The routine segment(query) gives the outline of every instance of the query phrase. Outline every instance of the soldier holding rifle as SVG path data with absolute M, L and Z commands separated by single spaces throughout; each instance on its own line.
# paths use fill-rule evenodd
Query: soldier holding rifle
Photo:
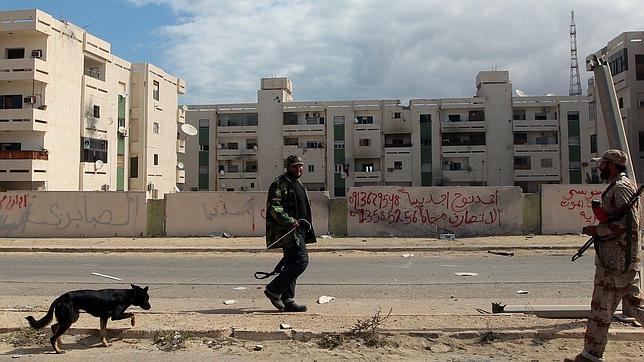
M 622 298 L 627 305 L 623 305 L 624 310 L 630 309 L 633 315 L 639 323 L 644 323 L 644 306 L 639 285 L 640 272 L 639 217 L 639 202 L 635 199 L 629 206 L 629 202 L 636 193 L 635 185 L 626 175 L 627 154 L 620 150 L 612 149 L 605 152 L 602 157 L 592 160 L 599 162 L 600 177 L 609 183 L 602 195 L 601 205 L 608 219 L 600 224 L 584 227 L 582 233 L 594 237 L 596 254 L 595 261 L 596 268 L 590 314 L 588 319 L 583 352 L 573 359 L 565 359 L 569 361 L 603 361 L 603 355 L 607 342 L 608 330 L 617 306 Z

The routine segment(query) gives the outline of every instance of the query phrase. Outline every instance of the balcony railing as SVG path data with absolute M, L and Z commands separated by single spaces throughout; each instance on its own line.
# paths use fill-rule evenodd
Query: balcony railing
M 43 160 L 48 160 L 48 151 L 21 150 L 0 150 L 0 159 L 22 159 Z

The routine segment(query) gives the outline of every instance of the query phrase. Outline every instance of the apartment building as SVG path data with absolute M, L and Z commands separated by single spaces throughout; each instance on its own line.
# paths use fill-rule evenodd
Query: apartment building
M 382 185 L 417 186 L 448 185 L 519 185 L 527 192 L 536 192 L 541 183 L 588 183 L 594 180 L 583 172 L 584 160 L 590 160 L 591 149 L 580 140 L 588 138 L 588 97 L 552 96 L 514 97 L 508 71 L 483 71 L 476 76 L 476 96 L 468 98 L 430 99 L 416 99 L 403 106 L 399 100 L 373 100 L 293 102 L 291 82 L 286 78 L 262 78 L 257 103 L 187 106 L 186 121 L 199 129 L 199 137 L 186 141 L 186 153 L 180 156 L 186 171 L 184 190 L 266 190 L 274 178 L 284 171 L 284 161 L 289 154 L 301 155 L 306 164 L 302 181 L 308 190 L 328 190 L 332 196 L 345 196 L 348 187 Z
M 640 183 L 644 178 L 644 31 L 625 32 L 610 40 L 607 45 L 590 56 L 594 55 L 607 60 L 613 78 L 617 99 L 626 133 L 636 178 Z M 596 96 L 597 93 L 592 78 L 589 82 L 589 93 L 591 97 L 590 110 L 590 123 L 592 131 L 588 138 L 583 142 L 591 145 L 593 154 L 599 154 L 608 148 L 607 140 L 600 135 L 605 135 L 605 130 L 601 106 Z M 597 141 L 599 146 L 594 145 Z
M 177 134 L 177 126 L 185 120 L 183 110 L 177 110 L 178 94 L 185 94 L 185 82 L 148 63 L 133 64 L 112 54 L 109 43 L 64 20 L 57 20 L 39 10 L 0 11 L 0 131 L 0 191 L 14 190 L 85 191 L 98 190 L 111 191 L 148 190 L 148 197 L 159 197 L 175 188 L 177 181 L 177 152 L 183 152 L 182 136 Z

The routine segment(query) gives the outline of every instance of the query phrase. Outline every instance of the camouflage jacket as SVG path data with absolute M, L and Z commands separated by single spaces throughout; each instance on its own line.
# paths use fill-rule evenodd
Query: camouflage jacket
M 597 255 L 596 262 L 601 264 L 610 274 L 622 274 L 627 271 L 634 270 L 639 270 L 639 202 L 625 214 L 622 219 L 599 224 L 596 229 L 601 241 L 596 246 Z M 602 206 L 610 218 L 617 213 L 621 206 L 627 203 L 636 190 L 635 186 L 625 173 L 621 173 L 614 181 L 610 183 L 602 195 Z
M 297 216 L 297 212 L 295 186 L 295 182 L 301 183 L 299 180 L 293 181 L 288 178 L 286 172 L 275 179 L 271 185 L 268 192 L 266 208 L 266 239 L 267 247 L 273 248 L 288 247 L 295 245 L 297 236 L 302 236 L 307 244 L 316 242 L 315 234 L 312 226 L 310 201 L 306 192 L 307 220 L 311 225 L 311 229 L 302 234 L 297 230 L 288 235 L 272 246 L 277 240 L 292 229 Z

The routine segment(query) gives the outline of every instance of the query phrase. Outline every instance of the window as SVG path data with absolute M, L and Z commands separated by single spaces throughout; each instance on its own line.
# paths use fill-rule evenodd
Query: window
M 514 169 L 517 170 L 529 170 L 531 169 L 530 158 L 531 157 L 514 157 Z
M 334 116 L 333 119 L 335 125 L 344 125 L 345 121 L 345 117 L 343 116 Z
M 635 54 L 636 72 L 636 80 L 644 80 L 644 54 L 637 54 L 636 56 Z
M 547 120 L 547 112 L 536 112 L 535 115 L 535 120 Z
M 484 121 L 484 111 L 482 110 L 472 110 L 468 112 L 468 120 L 471 121 Z
M 334 166 L 334 170 L 336 173 L 340 173 L 344 171 L 344 165 L 342 164 L 335 164 Z
M 107 164 L 108 156 L 108 141 L 106 140 L 92 138 L 86 137 L 81 137 L 81 162 L 97 162 L 95 161 L 100 160 Z
M 513 112 L 513 120 L 526 120 L 526 111 L 522 109 L 514 109 Z
M 575 111 L 571 111 L 567 113 L 568 119 L 567 117 L 568 121 L 579 121 L 579 112 Z
M 130 157 L 130 178 L 138 178 L 138 156 L 134 157 Z
M 542 159 L 541 160 L 541 168 L 552 168 L 553 166 L 553 160 L 550 158 L 544 158 Z
M 160 129 L 159 123 L 155 122 L 153 124 L 153 133 L 158 134 L 159 134 L 159 127 Z
M 93 108 L 93 117 L 96 118 L 100 118 L 100 106 L 96 105 L 94 105 Z
M 17 151 L 21 150 L 21 143 L 10 142 L 8 143 L 0 143 L 0 150 L 5 151 L 10 151 L 17 150 Z
M 401 113 L 399 112 L 396 112 L 392 113 L 392 119 L 401 119 Z
M 23 48 L 9 48 L 7 49 L 6 50 L 6 59 L 21 59 L 25 57 L 25 49 Z
M 461 120 L 461 118 L 459 114 L 452 114 L 448 115 L 448 120 L 451 122 L 457 122 Z
M 314 172 L 315 168 L 314 169 L 314 165 L 308 165 L 308 172 Z
M 523 132 L 515 132 L 514 135 L 514 145 L 522 145 L 527 144 L 528 140 L 527 139 L 527 133 Z
M 374 122 L 373 116 L 357 116 L 356 119 L 356 123 L 359 124 L 373 124 Z
M 612 55 L 608 58 L 608 62 L 612 75 L 614 76 L 624 71 L 628 70 L 628 64 L 627 49 L 625 48 Z
M 306 148 L 322 148 L 322 144 L 320 142 L 314 141 L 307 141 L 306 144 Z
M 343 141 L 335 141 L 334 144 L 334 148 L 337 149 L 344 149 L 345 147 L 345 142 Z
M 238 149 L 238 143 L 236 142 L 229 142 L 228 144 L 227 142 L 225 149 L 236 150 Z
M 154 80 L 153 83 L 153 99 L 158 101 L 160 98 L 160 85 L 158 81 Z
M 209 145 L 200 145 L 199 148 L 200 151 L 209 151 Z
M 597 140 L 597 136 L 595 133 L 594 135 L 590 135 L 590 152 L 593 153 L 597 153 L 598 151 Z M 642 142 L 640 141 L 640 152 L 642 149 Z M 642 135 L 640 133 L 640 139 L 641 140 Z
M 362 164 L 362 172 L 374 172 L 374 165 L 372 164 Z
M 623 97 L 619 97 L 618 100 L 618 106 L 621 110 L 624 106 L 624 101 Z
M 22 108 L 23 102 L 23 100 L 22 95 L 2 95 L 4 96 L 0 96 L 0 109 L 18 109 Z
M 420 114 L 420 123 L 430 123 L 431 121 L 431 114 Z
M 548 143 L 548 137 L 544 135 L 542 136 L 537 136 L 535 139 L 535 143 L 538 145 L 547 145 Z
M 285 137 L 284 140 L 284 146 L 298 146 L 299 143 L 298 138 Z
M 159 165 L 159 156 L 158 154 L 154 154 L 153 157 L 153 164 L 155 165 Z
M 255 161 L 247 161 L 245 167 L 245 172 L 257 172 L 257 162 Z
M 255 150 L 258 144 L 257 141 L 257 139 L 248 139 L 246 142 L 246 149 L 249 150 Z
M 238 173 L 239 171 L 239 166 L 237 165 L 228 165 L 227 167 L 227 171 L 230 173 Z
M 370 144 L 370 139 L 359 139 L 359 146 L 369 146 Z
M 403 166 L 402 161 L 394 161 L 394 170 L 402 170 L 403 168 Z
M 297 125 L 298 123 L 298 118 L 297 113 L 290 112 L 286 112 L 283 116 L 283 124 L 286 125 Z
M 199 119 L 199 127 L 202 128 L 208 128 L 209 126 L 209 119 Z

